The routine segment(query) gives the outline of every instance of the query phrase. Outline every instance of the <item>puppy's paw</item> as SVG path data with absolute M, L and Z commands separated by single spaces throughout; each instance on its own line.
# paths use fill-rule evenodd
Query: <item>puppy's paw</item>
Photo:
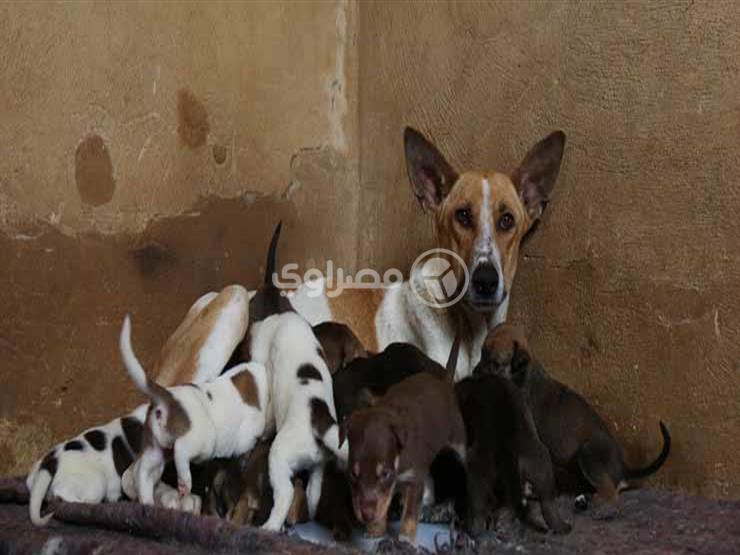
M 551 530 L 554 534 L 560 535 L 569 534 L 572 530 L 572 525 L 564 521 L 553 526 Z
M 181 498 L 179 505 L 179 509 L 186 512 L 196 515 L 200 515 L 201 513 L 202 501 L 200 496 L 193 494 L 189 494 Z
M 280 532 L 282 528 L 282 524 L 268 519 L 262 526 L 261 529 L 272 532 Z
M 186 483 L 183 481 L 179 480 L 178 483 L 178 491 L 181 497 L 184 497 L 190 494 L 190 486 Z

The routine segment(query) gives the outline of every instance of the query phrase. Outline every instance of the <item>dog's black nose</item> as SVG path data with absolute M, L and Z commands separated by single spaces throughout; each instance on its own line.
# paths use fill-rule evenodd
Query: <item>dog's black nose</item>
M 490 298 L 494 296 L 498 288 L 499 282 L 499 275 L 497 269 L 491 264 L 485 263 L 478 266 L 474 271 L 472 277 L 472 285 L 474 293 L 479 297 L 486 298 Z

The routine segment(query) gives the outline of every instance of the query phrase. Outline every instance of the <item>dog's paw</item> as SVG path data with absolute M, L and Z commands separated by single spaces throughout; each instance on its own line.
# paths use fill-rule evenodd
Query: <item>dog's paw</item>
M 262 526 L 261 529 L 264 530 L 272 532 L 280 532 L 282 528 L 282 524 L 268 519 Z
M 182 498 L 190 494 L 190 486 L 186 483 L 182 481 L 178 481 L 178 492 Z

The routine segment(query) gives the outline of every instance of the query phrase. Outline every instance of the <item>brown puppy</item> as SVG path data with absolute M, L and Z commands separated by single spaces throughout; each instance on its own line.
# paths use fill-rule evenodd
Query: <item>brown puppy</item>
M 474 371 L 474 375 L 457 383 L 455 389 L 466 429 L 467 439 L 466 461 L 467 473 L 467 508 L 465 521 L 471 534 L 476 535 L 482 532 L 492 524 L 497 509 L 504 505 L 511 505 L 522 519 L 526 515 L 522 501 L 522 483 L 529 482 L 540 500 L 543 516 L 549 528 L 557 533 L 568 533 L 572 527 L 562 519 L 555 504 L 556 492 L 551 459 L 547 450 L 538 437 L 534 422 L 521 390 L 509 380 L 497 375 L 482 375 L 478 372 L 480 365 Z
M 368 353 L 358 338 L 346 324 L 331 321 L 321 323 L 313 326 L 312 329 L 324 352 L 327 365 L 332 375 L 355 359 L 367 357 Z
M 452 383 L 459 344 L 456 339 L 448 364 L 448 375 L 442 378 L 427 372 L 422 372 L 409 377 L 389 389 L 373 407 L 352 412 L 340 429 L 340 442 L 347 438 L 349 442 L 349 467 L 353 509 L 358 520 L 366 524 L 368 533 L 377 537 L 385 533 L 388 510 L 394 491 L 398 488 L 403 495 L 403 508 L 399 535 L 401 539 L 414 542 L 425 478 L 436 455 L 445 448 L 451 447 L 463 458 L 465 446 L 465 428 L 457 403 Z
M 268 458 L 270 447 L 270 441 L 259 442 L 249 454 L 240 457 L 210 461 L 211 480 L 206 503 L 206 514 L 218 516 L 235 524 L 259 526 L 265 522 L 269 516 L 273 503 L 272 489 L 270 484 L 268 470 Z M 296 491 L 286 522 L 292 524 L 308 521 L 307 504 L 302 481 L 296 477 L 292 480 Z
M 656 472 L 664 463 L 670 452 L 671 438 L 665 425 L 660 421 L 660 428 L 664 443 L 661 452 L 655 460 L 644 468 L 630 470 L 624 462 L 622 450 L 604 422 L 583 397 L 565 385 L 549 376 L 542 365 L 531 357 L 520 330 L 508 324 L 500 324 L 491 331 L 484 345 L 479 372 L 500 375 L 510 379 L 521 388 L 533 416 L 540 438 L 549 450 L 554 464 L 578 473 L 594 488 L 602 500 L 613 500 L 621 488 L 627 486 L 629 481 L 646 477 Z
M 335 541 L 349 541 L 353 528 L 358 525 L 352 510 L 352 496 L 350 483 L 346 472 L 339 467 L 336 460 L 329 460 L 324 467 L 321 485 L 321 493 L 315 511 L 314 520 L 331 530 L 333 537 Z

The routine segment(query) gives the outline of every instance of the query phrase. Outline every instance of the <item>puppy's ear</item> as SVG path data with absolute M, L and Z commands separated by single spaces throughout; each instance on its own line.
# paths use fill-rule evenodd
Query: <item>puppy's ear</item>
M 511 177 L 532 222 L 538 219 L 544 210 L 551 196 L 560 168 L 566 140 L 565 135 L 562 131 L 555 131 L 532 147 Z
M 377 404 L 377 397 L 367 388 L 363 388 L 358 392 L 357 403 L 357 409 L 371 408 Z
M 392 424 L 392 430 L 397 442 L 398 452 L 402 451 L 407 442 L 408 438 L 408 430 L 406 426 L 401 421 L 397 421 Z
M 439 150 L 418 131 L 408 126 L 404 132 L 404 144 L 407 170 L 414 194 L 424 210 L 436 210 L 447 195 L 458 178 L 458 174 L 446 160 Z
M 341 423 L 338 428 L 338 447 L 341 448 L 345 441 L 348 433 L 349 418 L 345 417 Z
M 527 349 L 521 347 L 520 342 L 516 341 L 514 343 L 514 350 L 511 362 L 511 379 L 518 385 L 523 385 L 526 375 L 527 369 L 531 361 L 531 357 Z

